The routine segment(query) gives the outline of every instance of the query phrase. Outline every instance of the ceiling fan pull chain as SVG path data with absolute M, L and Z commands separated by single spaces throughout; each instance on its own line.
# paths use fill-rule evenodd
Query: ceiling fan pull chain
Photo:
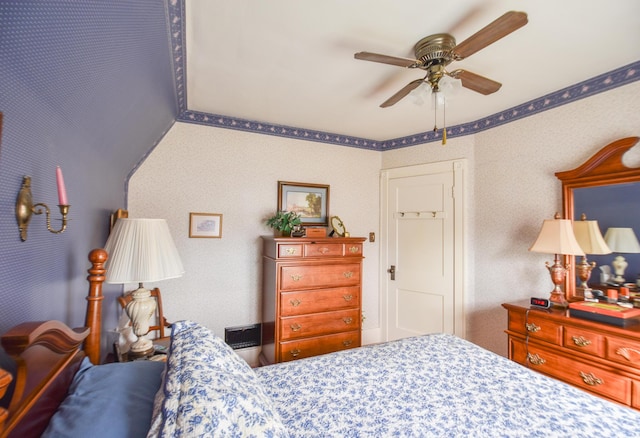
M 446 128 L 446 96 L 444 96 L 443 103 L 443 126 L 444 124 L 443 131 L 442 144 L 443 146 L 446 145 L 447 138 L 446 135 L 447 135 Z
M 433 132 L 436 133 L 437 131 L 437 97 L 436 97 L 433 99 L 434 103 L 434 125 Z M 436 92 L 431 92 L 434 93 Z M 435 94 L 434 95 L 435 97 Z

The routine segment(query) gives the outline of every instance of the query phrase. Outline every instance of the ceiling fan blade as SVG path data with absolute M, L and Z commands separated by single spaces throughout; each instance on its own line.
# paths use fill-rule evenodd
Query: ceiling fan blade
M 453 50 L 458 60 L 463 59 L 471 55 L 504 37 L 528 23 L 527 14 L 523 12 L 509 11 L 459 44 Z
M 396 93 L 380 105 L 380 107 L 385 108 L 393 105 L 409 94 L 413 90 L 419 86 L 425 79 L 419 79 L 411 82 L 406 85 Z
M 385 55 L 368 52 L 359 52 L 354 54 L 354 58 L 356 59 L 389 64 L 404 67 L 413 68 L 418 67 L 419 64 L 417 60 L 413 59 L 396 57 Z
M 462 69 L 459 69 L 449 73 L 450 76 L 456 79 L 460 79 L 462 83 L 462 86 L 469 89 L 485 95 L 491 94 L 497 91 L 501 88 L 502 84 L 482 76 Z

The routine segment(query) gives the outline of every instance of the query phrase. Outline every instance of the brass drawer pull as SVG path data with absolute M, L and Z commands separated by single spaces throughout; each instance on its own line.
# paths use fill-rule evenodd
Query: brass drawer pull
M 296 298 L 297 299 L 290 299 L 290 304 L 294 307 L 298 307 L 301 303 L 301 301 L 300 300 Z
M 295 358 L 296 357 L 298 357 L 301 352 L 301 350 L 299 349 L 294 349 L 290 351 L 291 356 Z
M 530 332 L 534 333 L 540 331 L 541 328 L 538 326 L 532 323 L 526 323 L 525 326 L 527 331 Z
M 344 323 L 347 324 L 351 324 L 353 322 L 353 318 L 351 317 L 344 317 L 343 320 Z
M 581 371 L 580 373 L 580 377 L 581 377 L 584 383 L 590 386 L 595 386 L 603 384 L 604 382 L 602 379 L 598 378 L 592 373 L 585 373 Z
M 585 347 L 591 345 L 591 341 L 587 339 L 582 336 L 573 336 L 572 339 L 575 345 L 579 347 Z
M 349 347 L 353 342 L 352 340 L 345 340 L 344 342 L 343 340 L 343 344 L 345 347 Z
M 290 247 L 286 249 L 287 254 L 292 255 L 296 254 L 296 248 L 294 248 Z
M 546 363 L 546 360 L 539 356 L 537 353 L 535 354 L 528 353 L 527 358 L 528 362 L 534 365 L 542 365 Z
M 297 282 L 298 281 L 304 277 L 300 274 L 291 274 L 290 276 L 292 280 Z
M 352 253 L 358 253 L 359 251 L 359 247 L 355 246 L 353 246 L 349 248 L 349 252 Z
M 292 331 L 296 332 L 301 330 L 302 326 L 300 324 L 296 323 L 295 323 L 290 326 L 290 327 Z
M 330 250 L 330 249 L 326 247 L 321 247 L 323 248 L 319 248 L 318 251 L 319 253 L 324 254 L 328 253 Z
M 632 361 L 631 353 L 633 353 L 640 356 L 640 351 L 632 348 L 623 347 L 616 349 L 616 354 L 621 356 L 627 360 Z
M 352 300 L 353 299 L 353 295 L 349 294 L 347 295 L 343 295 L 344 300 L 348 302 Z
M 343 272 L 344 277 L 347 278 L 351 278 L 353 276 L 353 272 L 349 271 L 345 272 Z

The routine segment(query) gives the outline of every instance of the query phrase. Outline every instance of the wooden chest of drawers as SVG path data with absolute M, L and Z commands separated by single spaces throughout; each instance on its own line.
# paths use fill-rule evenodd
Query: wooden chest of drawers
M 568 316 L 567 310 L 557 309 L 546 310 L 530 309 L 524 304 L 502 304 L 508 310 L 508 338 L 509 358 L 523 365 L 603 397 L 640 410 L 640 325 L 623 328 Z
M 275 238 L 263 235 L 263 256 L 262 313 L 263 329 L 261 363 L 265 364 L 293 360 L 360 346 L 361 342 L 361 277 L 363 256 L 362 251 L 364 238 Z

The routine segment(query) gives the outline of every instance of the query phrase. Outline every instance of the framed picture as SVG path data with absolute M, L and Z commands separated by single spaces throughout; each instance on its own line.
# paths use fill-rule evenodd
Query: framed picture
M 210 213 L 191 213 L 190 215 L 189 238 L 221 238 L 222 232 L 222 214 Z
M 278 211 L 293 211 L 300 214 L 303 226 L 327 226 L 329 214 L 329 196 L 330 190 L 329 185 L 314 184 L 280 181 L 278 183 Z

